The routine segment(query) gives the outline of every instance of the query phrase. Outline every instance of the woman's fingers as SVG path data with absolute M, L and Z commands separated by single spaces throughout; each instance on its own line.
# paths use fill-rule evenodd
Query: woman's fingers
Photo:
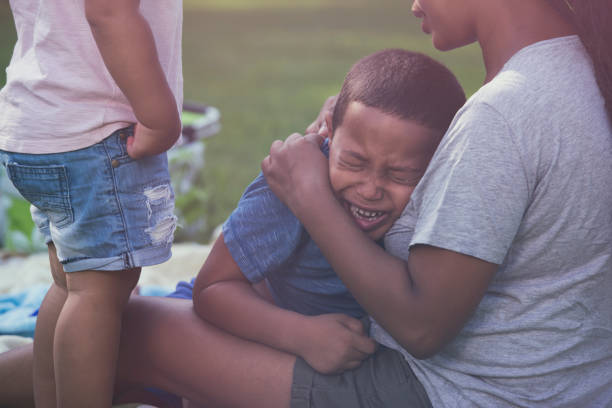
M 326 125 L 325 118 L 327 113 L 332 113 L 335 107 L 337 96 L 338 95 L 334 95 L 327 98 L 322 107 L 316 119 L 306 128 L 305 133 L 313 133 L 318 134 L 324 137 L 328 137 L 328 130 Z

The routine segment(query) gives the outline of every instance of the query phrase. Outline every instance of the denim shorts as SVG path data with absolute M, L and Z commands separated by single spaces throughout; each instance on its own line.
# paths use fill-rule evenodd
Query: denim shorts
M 23 197 L 31 203 L 32 218 L 48 243 L 53 242 L 56 248 L 58 257 L 66 272 L 89 270 L 121 270 L 162 263 L 171 256 L 171 246 L 177 221 L 174 211 L 174 193 L 171 187 L 166 153 L 134 161 L 127 155 L 126 139 L 134 132 L 132 127 L 118 130 L 104 140 L 87 148 L 69 152 L 49 154 L 25 154 L 0 151 L 0 161 L 6 168 L 8 177 Z

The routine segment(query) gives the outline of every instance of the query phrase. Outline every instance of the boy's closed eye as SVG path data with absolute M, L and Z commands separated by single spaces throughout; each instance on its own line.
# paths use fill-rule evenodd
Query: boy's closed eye
M 338 161 L 338 165 L 344 168 L 351 170 L 356 170 L 356 171 L 364 169 L 368 164 L 368 160 L 362 156 L 358 153 L 350 151 L 343 151 L 340 155 Z
M 405 168 L 393 168 L 388 170 L 387 176 L 392 182 L 408 186 L 416 186 L 420 180 L 422 176 L 424 171 L 419 169 Z
M 408 167 L 393 167 L 386 170 L 384 176 L 391 182 L 408 186 L 415 186 L 421 178 L 425 170 Z M 354 152 L 343 152 L 338 161 L 338 167 L 345 170 L 352 171 L 362 171 L 367 169 L 369 164 L 367 159 Z
M 367 164 L 365 161 L 361 161 L 352 159 L 353 160 L 344 160 L 340 159 L 338 163 L 339 168 L 351 171 L 359 171 L 365 169 Z

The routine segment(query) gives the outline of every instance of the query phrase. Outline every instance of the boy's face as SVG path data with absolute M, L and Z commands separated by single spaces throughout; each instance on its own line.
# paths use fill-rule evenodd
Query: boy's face
M 399 218 L 413 191 L 423 174 L 443 134 L 410 120 L 405 120 L 364 105 L 358 102 L 351 102 L 348 106 L 339 129 L 332 129 L 328 119 L 328 127 L 333 133 L 330 139 L 329 170 L 331 184 L 337 198 L 362 230 L 372 239 L 377 240 L 383 237 L 395 221 Z

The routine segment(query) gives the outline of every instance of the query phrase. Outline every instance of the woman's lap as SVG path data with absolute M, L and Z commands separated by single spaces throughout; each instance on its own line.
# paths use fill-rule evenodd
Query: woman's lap
M 336 375 L 324 375 L 316 372 L 303 360 L 298 357 L 294 369 L 291 404 L 291 408 L 323 408 L 330 407 L 339 408 L 402 407 L 431 408 L 431 404 L 424 389 L 401 354 L 384 346 L 380 346 L 377 352 L 364 361 L 359 368 Z
M 165 390 L 201 403 L 214 403 L 218 401 L 220 406 L 288 407 L 293 369 L 295 357 L 271 348 L 235 337 L 218 329 L 202 320 L 194 313 L 191 302 L 187 300 L 136 296 L 131 299 L 124 315 L 119 361 L 118 382 L 124 385 L 150 386 Z
M 406 402 L 414 402 L 409 406 L 429 407 L 429 401 L 423 388 L 399 353 L 383 347 L 358 369 L 335 376 L 327 376 L 317 373 L 302 360 L 272 348 L 235 337 L 205 322 L 194 313 L 191 300 L 134 296 L 130 301 L 124 315 L 119 364 L 118 383 L 129 386 L 154 387 L 168 391 L 199 403 L 224 406 L 313 408 L 338 406 L 343 401 L 347 407 L 390 406 L 406 406 Z

